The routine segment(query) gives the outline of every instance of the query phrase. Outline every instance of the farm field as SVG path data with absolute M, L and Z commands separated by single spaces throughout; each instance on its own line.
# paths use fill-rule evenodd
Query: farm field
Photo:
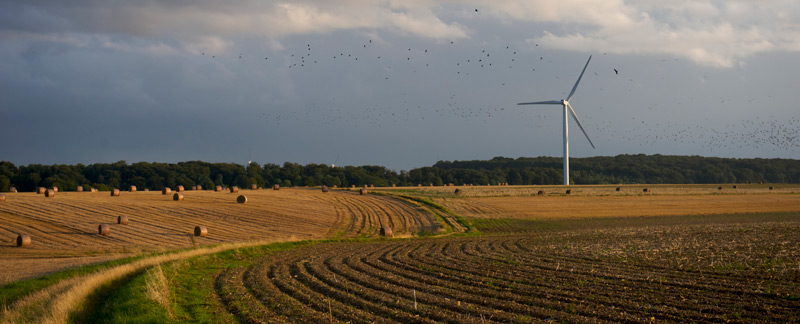
M 277 241 L 377 235 L 382 223 L 391 226 L 395 235 L 406 236 L 425 231 L 435 232 L 441 227 L 435 216 L 418 206 L 387 197 L 371 195 L 361 196 L 354 192 L 344 191 L 323 192 L 311 189 L 284 189 L 280 190 L 239 191 L 248 197 L 247 204 L 238 204 L 235 199 L 239 194 L 209 191 L 184 191 L 184 201 L 173 201 L 172 194 L 163 196 L 161 192 L 122 192 L 119 197 L 111 197 L 108 192 L 59 192 L 54 198 L 28 193 L 7 194 L 6 202 L 0 203 L 0 237 L 4 243 L 0 247 L 0 283 L 35 276 L 65 268 L 144 253 L 230 242 L 242 242 L 260 240 Z M 15 244 L 18 233 L 29 233 L 33 242 L 28 248 L 17 248 Z M 207 226 L 209 232 L 207 237 L 194 237 L 193 230 L 197 225 Z M 98 226 L 102 223 L 110 224 L 111 232 L 109 236 L 98 236 Z M 117 218 L 124 214 L 131 222 L 127 225 L 117 225 Z M 22 272 L 17 269 L 31 269 Z
M 85 277 L 114 285 L 82 285 L 80 276 L 9 305 L 0 314 L 0 323 L 36 321 L 53 316 L 53 322 L 86 322 L 107 321 L 239 323 L 328 322 L 370 323 L 375 322 L 426 323 L 440 322 L 525 323 L 542 321 L 683 322 L 797 322 L 800 302 L 800 187 L 785 185 L 771 190 L 762 185 L 740 186 L 736 192 L 719 193 L 716 186 L 698 186 L 648 186 L 651 192 L 615 191 L 615 186 L 571 186 L 572 195 L 561 194 L 563 187 L 552 186 L 539 196 L 540 186 L 374 188 L 365 197 L 348 190 L 293 189 L 246 191 L 248 204 L 235 204 L 236 194 L 207 191 L 185 192 L 186 200 L 177 202 L 159 193 L 125 193 L 114 199 L 107 194 L 65 193 L 52 199 L 32 194 L 10 195 L 0 206 L 0 235 L 11 237 L 24 226 L 44 228 L 38 236 L 44 247 L 15 248 L 11 242 L 0 249 L 0 257 L 10 282 L 18 265 L 35 266 L 61 260 L 99 259 L 191 248 L 170 254 L 146 258 Z M 112 225 L 112 236 L 100 237 L 95 230 L 100 220 L 112 223 L 121 212 L 131 215 L 131 225 Z M 201 222 L 208 224 L 209 237 L 191 237 L 192 226 Z M 395 239 L 376 239 L 381 225 L 394 227 Z M 39 307 L 73 299 L 71 306 Z M 144 240 L 150 231 L 160 235 L 158 240 Z M 310 239 L 299 243 L 264 244 Z M 69 228 L 56 231 L 45 226 Z
M 654 219 L 642 218 L 576 224 L 575 220 L 550 224 L 549 230 L 539 230 L 541 224 L 519 222 L 505 223 L 501 231 L 494 231 L 492 223 L 483 223 L 482 230 L 503 235 L 365 243 L 331 243 L 285 251 L 260 258 L 248 266 L 224 269 L 208 288 L 220 301 L 219 309 L 227 310 L 235 320 L 246 322 L 326 322 L 331 318 L 339 322 L 363 323 L 380 322 L 419 323 L 448 322 L 477 323 L 527 323 L 541 321 L 589 322 L 600 321 L 627 322 L 796 322 L 800 317 L 796 311 L 800 305 L 800 253 L 796 248 L 800 242 L 800 217 L 783 214 L 763 214 L 746 217 L 720 216 L 697 221 L 687 217 L 673 217 L 668 225 L 654 225 Z

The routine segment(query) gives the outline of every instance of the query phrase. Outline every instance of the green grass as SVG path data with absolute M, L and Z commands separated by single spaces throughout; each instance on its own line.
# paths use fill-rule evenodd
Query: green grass
M 92 293 L 84 303 L 94 307 L 85 307 L 75 313 L 69 315 L 68 323 L 164 323 L 168 321 L 167 311 L 152 300 L 145 297 L 147 296 L 144 272 L 136 272 L 104 286 Z

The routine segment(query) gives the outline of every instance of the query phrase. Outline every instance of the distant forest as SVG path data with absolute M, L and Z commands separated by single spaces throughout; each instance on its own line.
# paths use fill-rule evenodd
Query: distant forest
M 57 187 L 62 190 L 75 190 L 77 186 L 107 190 L 115 188 L 125 189 L 132 185 L 142 189 L 160 190 L 164 187 L 174 188 L 178 185 L 189 187 L 200 185 L 208 189 L 217 185 L 249 188 L 252 183 L 264 188 L 277 184 L 285 187 L 326 185 L 345 187 L 353 185 L 400 186 L 463 184 L 483 185 L 505 183 L 513 185 L 557 185 L 562 183 L 562 159 L 557 157 L 517 158 L 496 157 L 490 160 L 460 161 L 440 161 L 432 166 L 397 172 L 382 166 L 356 166 L 334 167 L 322 164 L 303 165 L 287 162 L 282 165 L 251 163 L 245 166 L 232 163 L 212 163 L 197 161 L 174 163 L 154 163 L 142 162 L 129 164 L 124 161 L 86 165 L 38 165 L 17 166 L 9 162 L 0 162 L 0 191 L 8 191 L 12 186 L 21 191 L 33 191 L 38 187 Z M 619 155 L 611 157 L 570 158 L 570 176 L 574 184 L 679 184 L 764 182 L 773 183 L 800 183 L 800 160 L 786 159 L 738 159 L 689 156 L 641 155 Z

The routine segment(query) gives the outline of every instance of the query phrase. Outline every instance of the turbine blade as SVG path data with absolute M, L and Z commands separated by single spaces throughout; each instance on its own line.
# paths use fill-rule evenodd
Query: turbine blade
M 569 101 L 573 95 L 576 90 L 578 85 L 581 80 L 582 76 L 583 76 L 586 69 L 592 57 L 591 54 L 590 56 L 580 75 L 572 89 L 568 96 L 566 100 Z
M 562 104 L 562 102 L 558 100 L 553 100 L 549 101 L 545 101 L 531 102 L 518 103 L 517 105 L 525 105 L 544 104 Z
M 575 112 L 571 106 L 572 105 L 567 104 L 567 107 L 572 116 L 577 123 L 579 127 L 582 131 L 586 137 L 592 147 L 595 148 L 595 147 L 592 142 L 588 135 L 584 129 Z

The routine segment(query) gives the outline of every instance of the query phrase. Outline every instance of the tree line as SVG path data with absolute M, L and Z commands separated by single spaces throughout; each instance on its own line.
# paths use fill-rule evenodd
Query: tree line
M 270 187 L 276 183 L 284 187 L 301 186 L 337 186 L 341 187 L 369 185 L 380 186 L 405 186 L 454 184 L 459 185 L 467 184 L 480 185 L 506 183 L 513 185 L 557 185 L 562 183 L 562 159 L 554 157 L 516 158 L 497 157 L 490 160 L 456 161 L 440 161 L 432 166 L 397 172 L 382 166 L 356 166 L 334 167 L 323 164 L 300 164 L 287 162 L 282 165 L 251 163 L 247 165 L 193 161 L 174 163 L 141 162 L 130 164 L 125 162 L 69 165 L 46 165 L 36 164 L 17 166 L 9 162 L 0 162 L 0 191 L 8 191 L 12 186 L 21 191 L 34 191 L 38 187 L 56 187 L 70 192 L 80 186 L 105 190 L 133 186 L 155 190 L 180 186 L 189 187 L 197 185 L 212 189 L 215 185 L 248 188 L 253 184 L 262 187 Z M 800 183 L 800 160 L 786 159 L 741 159 L 687 156 L 645 155 L 641 154 L 606 157 L 570 158 L 570 174 L 573 184 L 652 184 L 673 183 L 684 184 L 766 182 L 773 183 Z

